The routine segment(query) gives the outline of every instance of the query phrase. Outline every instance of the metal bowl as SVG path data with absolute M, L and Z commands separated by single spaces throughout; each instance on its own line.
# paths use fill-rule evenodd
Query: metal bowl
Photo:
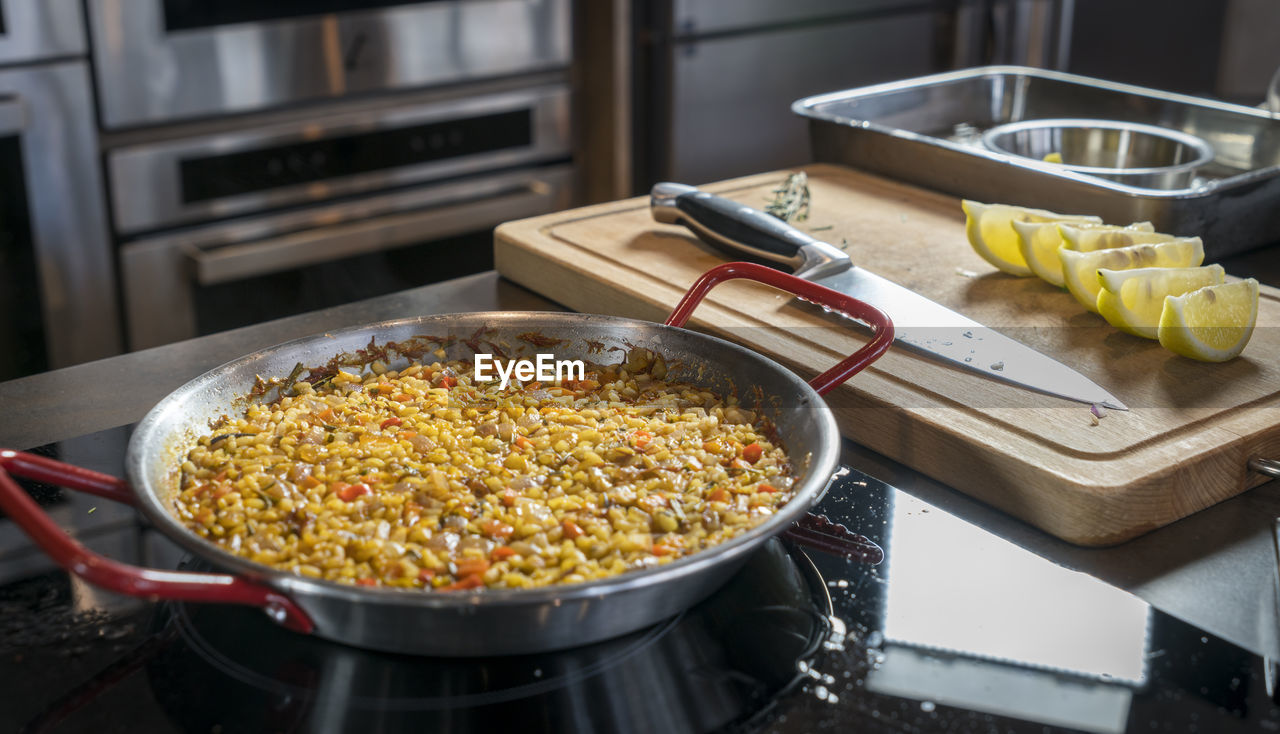
M 1068 170 L 1145 188 L 1175 189 L 1188 187 L 1197 169 L 1212 162 L 1215 156 L 1214 148 L 1203 139 L 1186 133 L 1156 126 L 1122 121 L 1082 119 L 1035 119 L 1005 124 L 987 130 L 981 137 L 985 146 L 995 152 L 1042 161 L 1052 154 L 1061 155 L 1061 161 L 1051 162 Z

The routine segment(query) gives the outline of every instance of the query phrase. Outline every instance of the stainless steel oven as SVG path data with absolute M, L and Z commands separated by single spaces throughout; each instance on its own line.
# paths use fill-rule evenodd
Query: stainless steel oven
M 111 148 L 106 159 L 115 225 L 121 236 L 120 261 L 129 347 L 137 349 L 415 285 L 487 267 L 494 224 L 569 206 L 573 182 L 569 134 L 569 89 L 562 77 L 548 76 L 346 102 L 251 119 L 231 118 L 199 127 L 199 132 Z
M 88 63 L 75 55 L 85 53 L 84 23 L 77 0 L 2 0 L 0 8 L 0 315 L 0 380 L 112 355 L 122 347 L 115 287 L 115 270 L 103 196 Z
M 103 125 L 111 129 L 233 112 L 239 113 L 361 93 L 419 88 L 560 68 L 569 62 L 569 0 L 216 0 L 87 0 Z

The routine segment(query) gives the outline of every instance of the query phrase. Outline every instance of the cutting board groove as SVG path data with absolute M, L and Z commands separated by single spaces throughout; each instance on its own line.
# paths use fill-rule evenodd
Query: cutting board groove
M 1088 406 L 1019 389 L 897 349 L 828 396 L 844 435 L 957 489 L 996 506 L 1070 542 L 1085 545 L 1112 545 L 1169 523 L 1266 481 L 1246 468 L 1250 456 L 1280 456 L 1280 291 L 1264 286 L 1255 336 L 1240 358 L 1221 365 L 1202 364 L 1170 354 L 1154 342 L 1123 334 L 1077 304 L 1066 292 L 1036 279 L 1000 274 L 968 248 L 958 199 L 835 166 L 807 166 L 812 196 L 810 217 L 797 226 L 846 249 L 856 262 L 1075 367 L 1132 406 L 1129 412 L 1110 411 L 1094 426 Z M 495 232 L 495 263 L 501 274 L 575 310 L 661 321 L 700 273 L 726 260 L 682 228 L 653 222 L 644 197 L 505 223 Z M 761 351 L 810 377 L 867 341 L 864 333 L 767 287 L 737 282 L 718 287 L 694 316 L 693 326 Z M 706 189 L 761 208 L 788 172 L 772 172 L 709 185 Z

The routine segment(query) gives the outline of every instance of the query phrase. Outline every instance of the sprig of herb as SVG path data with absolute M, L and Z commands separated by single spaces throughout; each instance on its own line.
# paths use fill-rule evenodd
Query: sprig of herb
M 803 172 L 797 172 L 789 176 L 783 184 L 773 190 L 774 197 L 765 209 L 766 212 L 786 222 L 807 220 L 809 212 L 810 193 L 807 183 L 807 175 Z

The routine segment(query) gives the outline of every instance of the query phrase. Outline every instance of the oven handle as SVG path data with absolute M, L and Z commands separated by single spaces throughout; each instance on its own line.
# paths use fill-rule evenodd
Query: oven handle
M 13 96 L 0 97 L 0 137 L 6 137 L 20 133 L 26 128 L 26 109 L 21 100 Z
M 205 286 L 234 281 L 362 254 L 377 252 L 476 230 L 502 221 L 533 216 L 553 209 L 561 184 L 540 180 L 533 180 L 486 198 L 379 217 L 327 227 L 319 227 L 255 242 L 224 246 L 207 250 L 192 247 L 185 253 L 193 263 L 196 280 Z

